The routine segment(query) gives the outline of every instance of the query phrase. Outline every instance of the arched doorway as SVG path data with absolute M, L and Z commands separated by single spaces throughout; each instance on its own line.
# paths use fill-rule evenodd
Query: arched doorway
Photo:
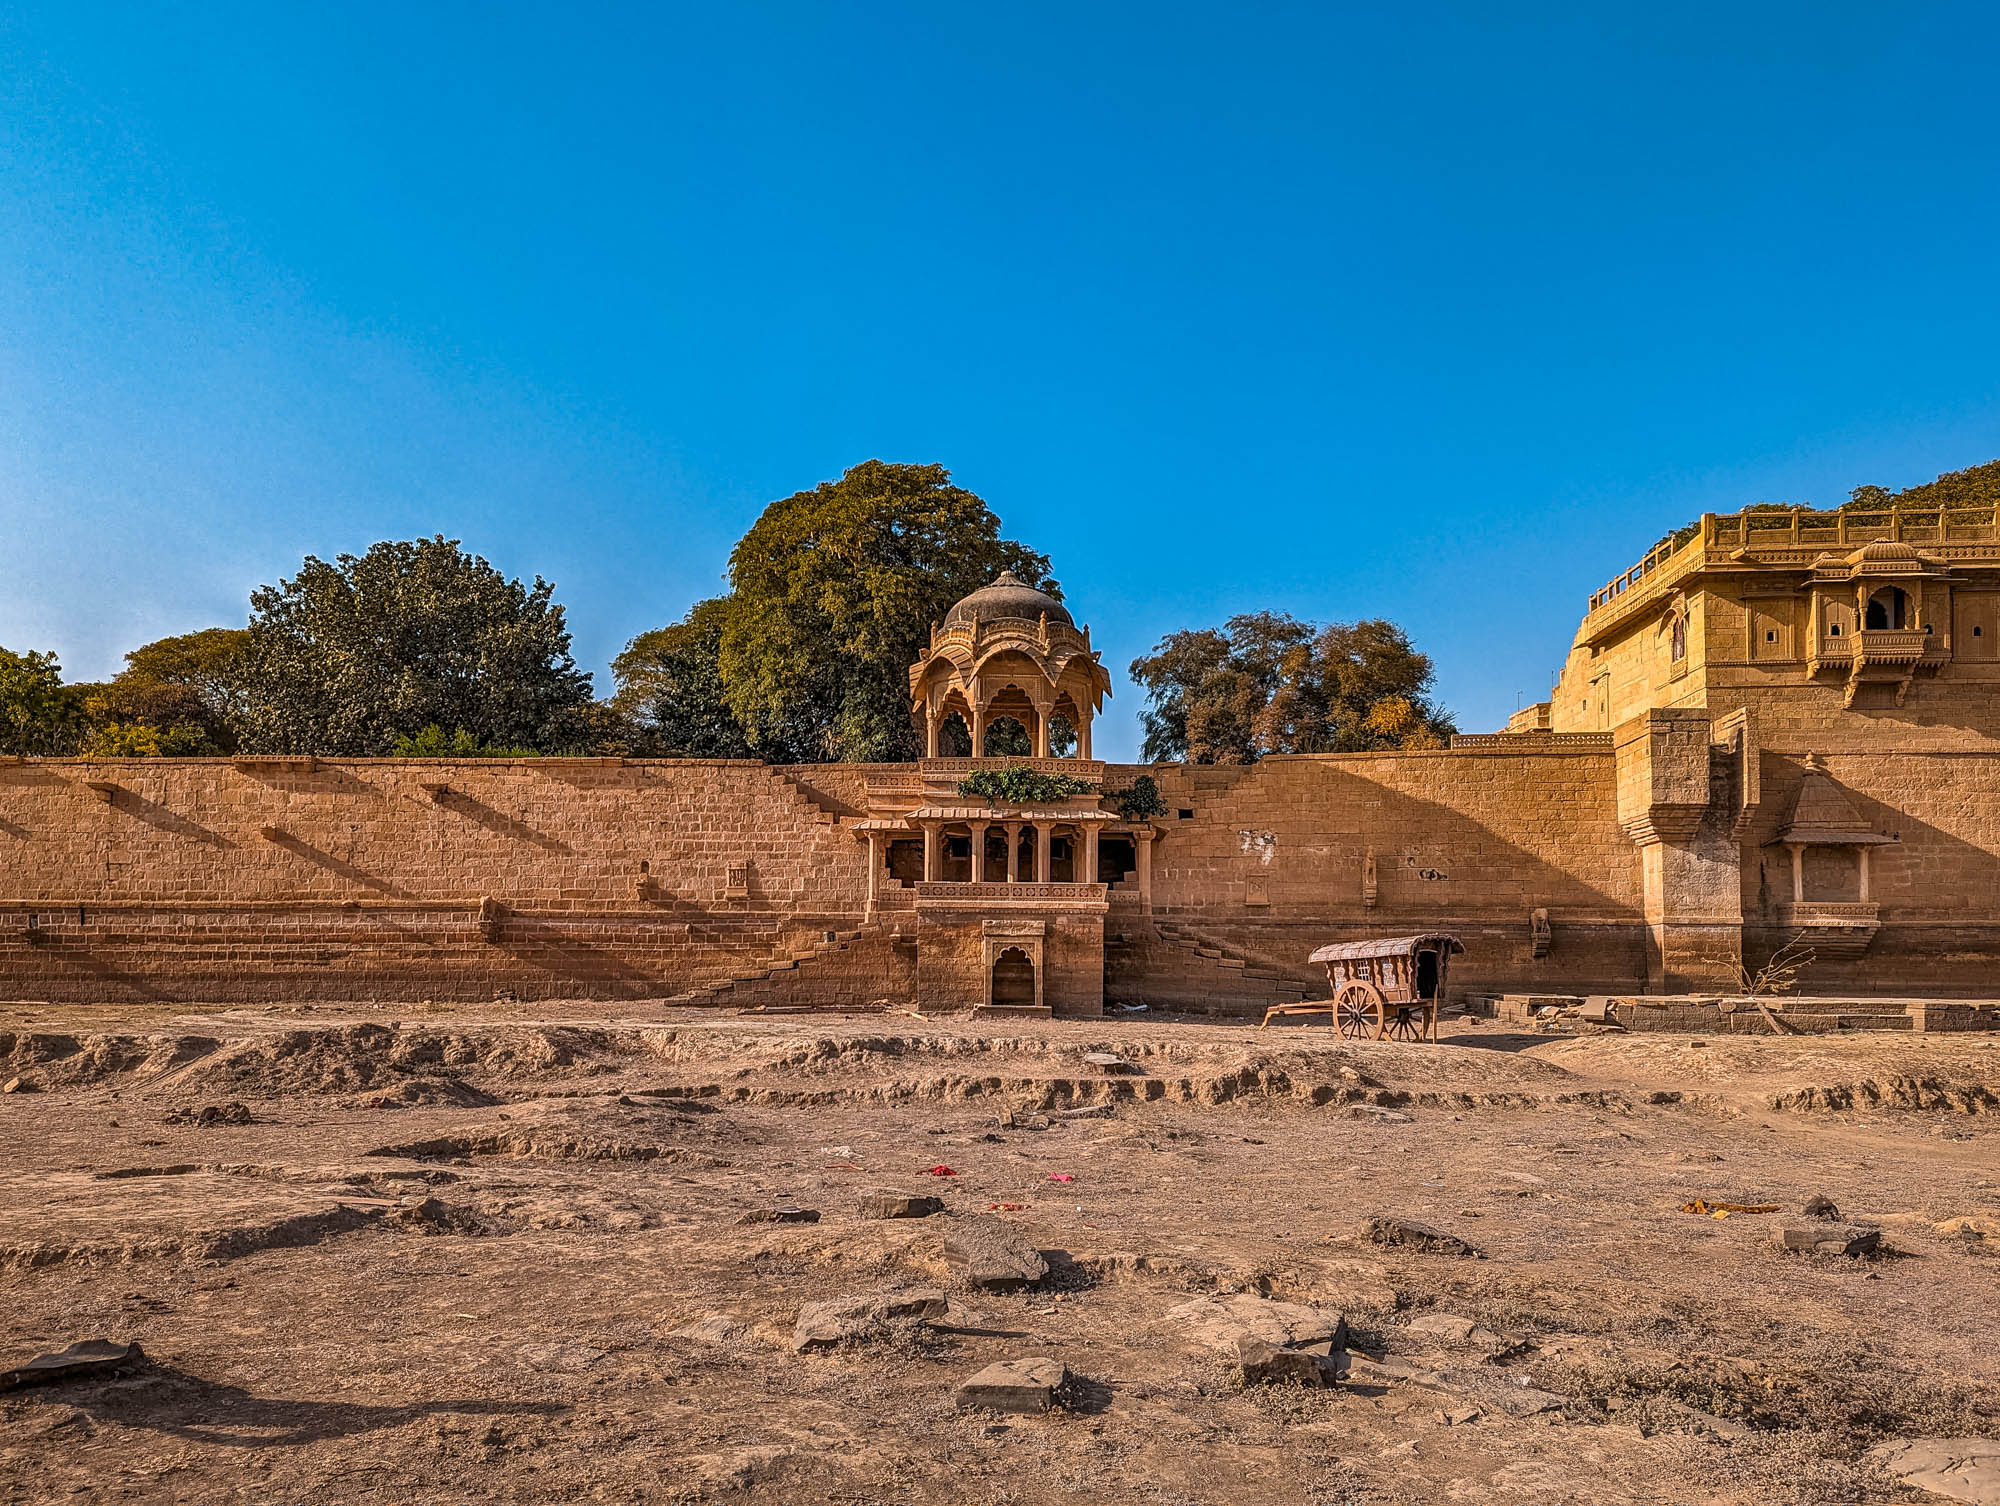
M 1879 589 L 1868 600 L 1863 628 L 1869 630 L 1905 629 L 1908 606 L 1908 596 L 1902 589 L 1893 586 Z
M 1021 718 L 1011 713 L 992 717 L 986 725 L 984 757 L 1027 757 L 1033 755 L 1034 747 L 1031 731 Z
M 994 960 L 991 978 L 990 1003 L 997 1007 L 1033 1007 L 1038 1003 L 1034 963 L 1020 947 L 1006 947 Z
M 971 756 L 973 752 L 971 733 L 966 720 L 955 710 L 943 720 L 939 727 L 938 746 L 938 756 L 958 758 Z

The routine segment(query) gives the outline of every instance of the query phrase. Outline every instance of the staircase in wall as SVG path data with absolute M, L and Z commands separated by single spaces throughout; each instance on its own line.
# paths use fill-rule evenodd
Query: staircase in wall
M 663 1001 L 673 1007 L 720 1007 L 763 1002 L 786 1003 L 797 1001 L 802 1009 L 810 1007 L 811 971 L 846 953 L 866 938 L 888 934 L 881 926 L 874 925 L 831 933 L 831 939 L 790 949 L 769 960 L 714 983 L 698 986 Z M 776 981 L 777 988 L 764 987 Z
M 803 783 L 799 779 L 781 770 L 771 769 L 770 775 L 782 791 L 789 795 L 808 821 L 823 825 L 839 825 L 842 821 L 864 814 Z
M 1184 1012 L 1237 1016 L 1257 1014 L 1274 1004 L 1300 1002 L 1319 994 L 1269 964 L 1257 961 L 1214 939 L 1164 920 L 1106 936 L 1106 1003 L 1142 1003 Z

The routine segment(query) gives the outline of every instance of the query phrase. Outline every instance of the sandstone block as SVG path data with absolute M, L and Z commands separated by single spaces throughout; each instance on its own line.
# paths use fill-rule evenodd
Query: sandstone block
M 1051 1409 L 1069 1374 L 1061 1362 L 1044 1356 L 1001 1361 L 987 1366 L 960 1385 L 955 1396 L 959 1410 L 987 1409 L 1013 1413 L 1038 1413 Z
M 955 1219 L 943 1242 L 946 1264 L 956 1278 L 977 1289 L 993 1291 L 1015 1290 L 1037 1283 L 1048 1274 L 1048 1265 L 1039 1252 L 1014 1226 L 992 1215 L 970 1215 Z
M 935 1196 L 907 1194 L 884 1190 L 877 1190 L 863 1194 L 859 1204 L 862 1217 L 877 1219 L 918 1218 L 931 1216 L 943 1212 L 943 1201 Z
M 944 1316 L 948 1306 L 946 1295 L 936 1288 L 916 1287 L 803 1305 L 798 1315 L 793 1336 L 793 1348 L 800 1353 L 870 1336 L 897 1321 L 923 1321 Z
M 1308 1387 L 1323 1387 L 1333 1384 L 1337 1377 L 1337 1361 L 1331 1353 L 1321 1354 L 1309 1349 L 1288 1348 L 1245 1333 L 1238 1339 L 1236 1361 L 1245 1384 L 1296 1384 Z
M 1784 1249 L 1802 1253 L 1860 1256 L 1873 1253 L 1879 1249 L 1881 1230 L 1876 1227 L 1841 1223 L 1833 1220 L 1802 1220 L 1783 1223 L 1774 1232 L 1775 1241 Z
M 1397 1216 L 1379 1216 L 1365 1220 L 1359 1235 L 1366 1242 L 1383 1245 L 1409 1247 L 1432 1253 L 1460 1257 L 1478 1257 L 1482 1254 L 1477 1248 L 1455 1236 L 1417 1221 Z
M 1280 1302 L 1245 1293 L 1228 1296 L 1198 1299 L 1172 1307 L 1165 1315 L 1164 1324 L 1187 1342 L 1234 1356 L 1243 1339 L 1255 1339 L 1286 1349 L 1316 1349 L 1323 1354 L 1345 1347 L 1347 1332 L 1343 1316 L 1316 1307 Z
M 1979 1506 L 2000 1506 L 2000 1440 L 1964 1437 L 1933 1439 L 1896 1439 L 1869 1450 L 1869 1459 L 1907 1484 L 1930 1493 Z

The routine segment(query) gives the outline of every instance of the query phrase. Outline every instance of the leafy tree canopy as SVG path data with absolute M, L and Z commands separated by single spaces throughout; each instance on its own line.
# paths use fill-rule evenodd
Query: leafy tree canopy
M 176 722 L 164 727 L 147 722 L 122 722 L 114 720 L 100 723 L 92 728 L 79 747 L 80 756 L 88 758 L 177 757 L 211 755 L 218 750 L 201 724 Z
M 574 666 L 563 610 L 541 577 L 527 587 L 441 537 L 377 544 L 361 557 L 342 554 L 332 564 L 308 555 L 297 577 L 255 590 L 240 678 L 242 744 L 253 751 L 366 756 L 387 755 L 407 729 L 435 725 L 465 729 L 483 745 L 561 751 L 583 741 L 591 678 Z
M 1434 667 L 1395 624 L 1378 619 L 1320 627 L 1277 612 L 1234 616 L 1221 629 L 1183 630 L 1161 640 L 1151 655 L 1132 661 L 1130 676 L 1146 690 L 1144 757 L 1150 760 L 1224 764 L 1250 763 L 1267 754 L 1441 748 L 1455 729 L 1447 715 L 1431 701 Z
M 960 598 L 1007 570 L 1057 596 L 1047 557 L 999 535 L 999 520 L 978 496 L 953 484 L 945 467 L 866 461 L 839 478 L 770 504 L 730 555 L 731 598 L 722 618 L 718 664 L 725 701 L 760 756 L 863 761 L 911 758 L 922 752 L 908 712 L 908 669 L 928 642 L 928 629 Z
M 392 751 L 394 756 L 400 758 L 537 757 L 539 751 L 531 748 L 483 744 L 474 733 L 462 727 L 448 736 L 439 724 L 433 723 L 426 726 L 413 736 L 398 736 Z
M 32 651 L 20 655 L 0 647 L 0 753 L 24 756 L 68 756 L 74 753 L 87 725 L 87 712 L 78 690 L 64 685 L 57 655 Z
M 242 713 L 241 677 L 249 630 L 212 628 L 156 640 L 126 654 L 126 667 L 109 683 L 80 687 L 93 722 L 100 725 L 87 747 L 98 756 L 179 756 L 232 751 L 236 745 L 235 727 Z M 147 745 L 144 755 L 118 755 L 100 750 L 122 740 Z M 200 735 L 190 738 L 185 733 L 190 727 Z
M 612 663 L 618 689 L 611 703 L 639 729 L 641 743 L 649 753 L 668 757 L 741 758 L 754 756 L 747 735 L 727 703 L 718 661 L 724 625 L 733 602 L 728 598 L 713 598 L 696 604 L 680 623 L 639 634 Z M 785 762 L 783 749 L 771 748 Z

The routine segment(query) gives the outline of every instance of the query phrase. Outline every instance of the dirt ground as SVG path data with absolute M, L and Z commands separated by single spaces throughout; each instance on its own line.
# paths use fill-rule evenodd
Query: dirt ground
M 2000 1434 L 2000 1042 L 1989 1036 L 1525 1036 L 1467 1022 L 1436 1046 L 1346 1043 L 1322 1026 L 1255 1029 L 1147 1018 L 989 1026 L 945 1019 L 682 1016 L 582 1005 L 185 1010 L 1 1008 L 0 1193 L 0 1369 L 84 1338 L 140 1343 L 147 1361 L 125 1373 L 0 1392 L 0 1502 L 537 1502 L 1146 1503 L 1150 1506 L 1469 1502 L 1822 1502 L 1935 1500 L 1878 1472 L 1865 1451 L 1888 1438 Z M 1318 1306 L 1346 1317 L 1355 1368 L 1333 1389 L 1251 1385 L 1173 1309 L 1232 1292 Z M 1051 1261 L 1042 1284 L 1012 1293 L 954 1287 L 942 1244 L 959 1219 L 1004 1218 Z M 946 1289 L 950 1311 L 800 1354 L 792 1339 L 802 1305 L 917 1286 Z M 994 1359 L 1050 1355 L 1073 1374 L 1063 1408 L 1038 1416 L 958 1411 L 955 1386 Z M 1877 1259 L 1784 1253 L 1772 1230 L 1816 1193 L 1885 1231 Z M 1477 1246 L 1477 1257 L 1374 1244 L 1356 1233 L 1375 1214 L 1420 1219 Z M 862 1195 L 880 1189 L 942 1197 L 941 1216 L 864 1218 Z M 1783 1208 L 1721 1219 L 1680 1211 L 1694 1198 Z M 198 1123 L 202 1107 L 244 1104 L 250 1123 Z M 816 1224 L 767 1220 L 787 1203 L 819 1211 Z M 1117 1052 L 1134 1070 L 1108 1075 L 1083 1053 Z

